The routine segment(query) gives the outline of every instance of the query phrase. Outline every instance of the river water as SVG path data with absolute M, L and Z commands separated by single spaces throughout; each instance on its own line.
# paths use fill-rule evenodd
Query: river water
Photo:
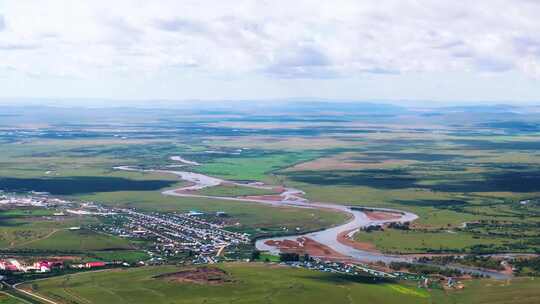
M 413 262 L 411 257 L 396 255 L 391 255 L 375 252 L 371 252 L 357 249 L 342 243 L 338 241 L 338 235 L 347 232 L 351 235 L 362 228 L 374 225 L 380 225 L 392 222 L 410 222 L 416 220 L 418 216 L 409 212 L 392 209 L 370 207 L 368 209 L 392 212 L 401 216 L 397 218 L 388 220 L 372 220 L 355 205 L 354 209 L 346 205 L 330 203 L 311 202 L 303 197 L 304 192 L 298 189 L 287 188 L 280 194 L 281 200 L 234 197 L 228 197 L 201 195 L 188 192 L 220 185 L 224 182 L 246 187 L 267 189 L 268 186 L 238 183 L 217 178 L 198 173 L 186 171 L 158 170 L 144 170 L 127 166 L 117 166 L 116 170 L 158 172 L 173 174 L 190 183 L 190 185 L 178 189 L 163 191 L 163 195 L 183 197 L 209 198 L 214 199 L 236 201 L 253 202 L 275 206 L 284 206 L 302 208 L 330 210 L 351 214 L 351 219 L 346 223 L 316 232 L 280 237 L 267 238 L 257 240 L 255 245 L 258 250 L 279 253 L 279 248 L 265 244 L 268 241 L 295 240 L 302 237 L 309 238 L 332 249 L 337 252 L 360 262 L 371 262 L 382 261 L 386 263 L 393 262 Z M 489 276 L 496 279 L 506 279 L 512 277 L 502 273 L 467 267 L 447 265 L 443 267 Z

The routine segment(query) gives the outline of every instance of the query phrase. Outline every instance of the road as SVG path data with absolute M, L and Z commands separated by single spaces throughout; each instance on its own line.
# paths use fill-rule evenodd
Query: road
M 21 282 L 23 283 L 19 283 L 12 285 L 10 285 L 6 283 L 3 283 L 10 288 L 11 288 L 18 292 L 28 296 L 32 298 L 32 299 L 36 299 L 43 303 L 54 304 L 62 304 L 54 301 L 39 295 L 23 289 L 19 288 L 18 286 L 27 282 Z

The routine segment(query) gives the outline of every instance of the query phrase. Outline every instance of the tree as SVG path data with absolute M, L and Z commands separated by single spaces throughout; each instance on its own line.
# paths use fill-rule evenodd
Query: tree
M 254 260 L 258 260 L 260 257 L 261 252 L 259 250 L 255 250 L 253 251 L 252 251 L 251 255 L 251 259 Z
M 300 258 L 298 253 L 291 253 L 283 252 L 285 253 L 280 253 L 280 261 L 285 262 L 296 262 L 300 260 Z

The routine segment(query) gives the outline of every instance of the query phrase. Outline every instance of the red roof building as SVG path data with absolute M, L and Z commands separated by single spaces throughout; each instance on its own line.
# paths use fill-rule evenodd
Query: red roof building
M 86 268 L 89 268 L 102 267 L 106 266 L 106 263 L 102 262 L 88 262 L 85 264 Z

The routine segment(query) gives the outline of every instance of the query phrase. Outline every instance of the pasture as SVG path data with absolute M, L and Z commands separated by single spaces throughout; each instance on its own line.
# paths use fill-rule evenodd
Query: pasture
M 129 242 L 120 238 L 98 233 L 84 228 L 85 226 L 100 223 L 97 218 L 86 216 L 52 216 L 53 210 L 33 209 L 18 209 L 0 210 L 0 247 L 5 250 L 61 251 L 68 252 L 99 251 L 103 250 L 118 249 L 122 250 L 134 248 Z M 79 230 L 70 230 L 69 227 L 83 227 Z
M 35 292 L 62 303 L 157 303 L 318 303 L 382 303 L 430 303 L 430 295 L 425 291 L 414 287 L 385 283 L 378 283 L 366 278 L 355 278 L 342 275 L 256 263 L 254 264 L 221 264 L 217 266 L 228 274 L 228 281 L 220 284 L 179 282 L 157 277 L 159 275 L 174 273 L 183 269 L 175 266 L 148 267 L 133 269 L 83 273 L 37 281 L 32 284 L 27 284 L 24 288 L 34 288 Z
M 445 230 L 439 231 L 398 230 L 392 229 L 386 229 L 385 231 L 363 232 L 359 232 L 354 235 L 354 239 L 358 241 L 374 244 L 377 249 L 386 253 L 397 253 L 406 254 L 410 253 L 439 252 L 455 252 L 459 253 L 466 252 L 470 253 L 475 248 L 471 248 L 478 245 L 491 246 L 496 246 L 505 242 L 505 239 L 495 238 L 475 238 L 472 234 L 465 232 L 450 232 Z

